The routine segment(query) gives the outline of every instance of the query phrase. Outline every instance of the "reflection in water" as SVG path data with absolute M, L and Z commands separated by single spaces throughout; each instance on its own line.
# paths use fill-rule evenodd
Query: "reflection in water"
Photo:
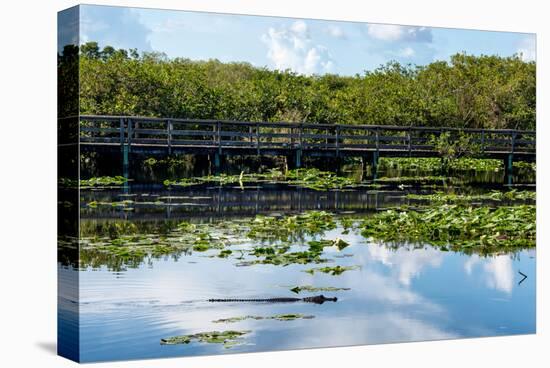
M 383 264 L 389 267 L 397 273 L 399 282 L 407 286 L 411 284 L 411 279 L 419 275 L 422 270 L 426 267 L 438 267 L 441 265 L 443 253 L 433 248 L 429 248 L 422 251 L 412 252 L 404 244 L 402 248 L 394 249 L 383 247 L 370 247 L 369 250 L 372 258 L 379 261 Z
M 511 293 L 513 288 L 514 278 L 514 273 L 512 261 L 509 255 L 501 255 L 495 256 L 488 261 L 482 263 L 479 256 L 473 254 L 465 263 L 464 267 L 467 274 L 471 275 L 473 271 L 473 268 L 481 264 L 487 286 L 507 293 Z
M 111 267 L 103 261 L 85 263 L 80 272 L 80 295 L 81 361 L 129 359 L 368 344 L 531 333 L 535 332 L 535 251 L 528 251 L 487 257 L 442 251 L 427 245 L 401 244 L 395 247 L 370 242 L 354 230 L 348 231 L 338 227 L 320 236 L 326 239 L 340 238 L 351 245 L 341 250 L 334 247 L 324 247 L 323 256 L 331 261 L 323 265 L 361 266 L 337 276 L 321 273 L 310 274 L 303 271 L 313 265 L 293 264 L 284 267 L 267 264 L 238 267 L 238 249 L 249 249 L 258 245 L 249 240 L 231 245 L 233 252 L 228 258 L 218 258 L 219 249 L 183 252 L 177 257 L 170 255 L 139 259 L 130 267 Z M 289 289 L 299 285 L 328 286 L 350 289 L 322 293 L 326 296 L 339 298 L 335 303 L 207 303 L 208 298 L 253 298 L 296 297 Z M 217 197 L 237 201 L 216 214 L 200 211 L 193 215 L 184 211 L 181 215 L 193 222 L 209 222 L 231 213 L 246 218 L 241 211 L 251 196 L 250 192 L 232 189 L 212 195 L 182 193 L 175 199 L 186 203 Z M 373 192 L 358 191 L 345 193 L 309 193 L 301 203 L 307 207 L 320 203 L 333 203 L 325 199 L 344 200 L 341 211 L 349 204 L 358 213 L 361 205 L 376 203 L 380 207 L 402 202 L 404 196 L 383 194 L 374 202 Z M 219 330 L 252 330 L 243 338 L 243 344 L 226 349 L 221 344 L 194 343 L 180 345 L 160 345 L 160 338 Z M 179 220 L 166 220 L 164 206 L 159 217 L 150 216 L 159 212 L 155 208 L 134 211 L 132 224 L 140 231 L 148 232 L 155 228 L 171 229 Z M 260 192 L 259 211 L 278 212 L 269 205 L 270 200 L 284 213 L 287 206 L 297 210 L 296 192 Z M 122 211 L 114 209 L 85 209 L 81 229 L 87 231 L 107 221 L 101 217 L 118 217 Z M 248 319 L 229 324 L 213 323 L 214 320 L 250 315 L 264 317 L 288 313 L 316 316 L 312 319 L 285 321 Z M 76 316 L 74 303 L 60 303 L 60 323 L 69 325 Z M 114 197 L 102 191 L 86 196 L 115 201 Z M 516 278 L 519 270 L 530 276 L 519 286 Z M 162 198 L 166 193 L 153 193 L 150 197 Z M 300 293 L 300 298 L 314 293 Z M 297 242 L 305 245 L 308 238 Z
M 518 268 L 534 274 L 534 259 L 528 257 L 528 252 L 521 252 L 522 258 L 508 255 L 486 258 L 439 251 L 430 247 L 389 249 L 382 245 L 371 244 L 354 234 L 341 234 L 341 229 L 335 229 L 326 236 L 340 236 L 353 244 L 340 253 L 335 249 L 327 250 L 330 257 L 351 253 L 353 257 L 337 258 L 340 265 L 360 264 L 361 268 L 338 276 L 319 274 L 312 275 L 302 272 L 304 265 L 291 265 L 284 268 L 270 265 L 257 265 L 249 267 L 235 267 L 236 260 L 209 258 L 209 253 L 184 255 L 177 261 L 169 257 L 152 261 L 134 269 L 114 273 L 102 268 L 81 272 L 81 297 L 82 357 L 84 361 L 253 351 L 426 340 L 535 332 L 534 282 L 519 286 L 509 281 Z M 207 303 L 207 298 L 295 296 L 288 289 L 294 285 L 309 285 L 346 287 L 352 290 L 324 293 L 328 296 L 338 296 L 338 302 L 319 305 L 308 303 L 273 304 L 265 303 Z M 222 329 L 253 330 L 245 339 L 245 344 L 226 349 L 215 344 L 193 344 L 161 347 L 159 340 L 164 337 Z M 266 320 L 260 321 L 248 320 L 226 325 L 214 324 L 212 320 L 248 315 L 268 316 L 283 313 L 314 315 L 315 319 L 284 322 Z M 502 299 L 502 292 L 506 292 L 506 299 Z

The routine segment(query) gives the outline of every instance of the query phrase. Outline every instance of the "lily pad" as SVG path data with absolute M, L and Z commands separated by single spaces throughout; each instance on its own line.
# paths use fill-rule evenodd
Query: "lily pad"
M 303 271 L 304 272 L 312 274 L 319 272 L 326 273 L 332 275 L 339 275 L 347 271 L 357 269 L 360 267 L 358 266 L 341 266 L 337 265 L 339 266 L 329 267 L 330 266 L 325 267 L 308 269 Z
M 240 331 L 232 330 L 218 332 L 220 331 L 204 332 L 188 335 L 175 336 L 161 339 L 159 344 L 164 345 L 189 344 L 193 341 L 204 343 L 212 343 L 223 344 L 226 349 L 241 343 L 241 336 L 252 332 L 249 330 Z

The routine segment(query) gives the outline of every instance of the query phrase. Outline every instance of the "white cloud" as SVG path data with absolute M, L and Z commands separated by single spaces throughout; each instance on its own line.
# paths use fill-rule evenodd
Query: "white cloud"
M 335 25 L 329 25 L 327 29 L 327 33 L 331 36 L 335 38 L 341 39 L 345 39 L 346 37 L 346 35 L 342 29 L 342 28 Z
M 528 36 L 521 41 L 518 48 L 517 52 L 520 56 L 523 61 L 536 61 L 536 40 L 535 36 Z
M 407 58 L 411 57 L 415 55 L 415 51 L 413 48 L 409 47 L 405 47 L 405 48 L 400 50 L 399 52 L 399 56 Z
M 173 18 L 169 18 L 153 26 L 152 30 L 153 32 L 166 33 L 175 32 L 183 30 L 188 27 L 186 23 L 183 19 Z
M 103 7 L 97 6 L 85 5 L 81 7 L 80 42 L 97 41 L 100 47 L 108 46 L 127 49 L 132 48 L 136 48 L 140 51 L 153 51 L 149 40 L 151 30 L 146 26 L 140 22 L 139 15 L 134 9 L 113 7 Z
M 327 48 L 321 45 L 314 45 L 309 35 L 309 31 L 307 25 L 304 21 L 296 21 L 289 27 L 282 27 L 278 29 L 270 27 L 266 34 L 262 35 L 262 41 L 267 45 L 268 49 L 267 56 L 276 69 L 282 70 L 289 69 L 297 73 L 309 75 L 317 73 L 329 72 L 334 66 Z
M 432 37 L 431 30 L 425 27 L 407 26 L 384 24 L 371 24 L 367 26 L 367 32 L 369 36 L 375 39 L 392 42 L 402 41 L 432 42 Z

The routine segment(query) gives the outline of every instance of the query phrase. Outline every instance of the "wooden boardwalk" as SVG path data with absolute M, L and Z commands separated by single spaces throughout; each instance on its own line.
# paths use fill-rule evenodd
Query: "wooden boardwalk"
M 103 116 L 81 115 L 80 120 L 80 147 L 82 151 L 103 151 L 116 150 L 123 153 L 125 162 L 129 153 L 140 153 L 148 155 L 192 154 L 204 154 L 213 155 L 213 160 L 218 167 L 222 155 L 280 155 L 291 157 L 296 167 L 301 167 L 302 156 L 340 157 L 359 156 L 371 159 L 375 166 L 379 157 L 438 157 L 438 153 L 430 142 L 432 138 L 449 131 L 451 135 L 465 134 L 470 137 L 470 142 L 480 145 L 480 157 L 504 159 L 506 168 L 511 168 L 513 160 L 536 161 L 536 131 L 472 129 L 361 125 L 339 125 L 277 122 L 251 122 L 118 116 Z

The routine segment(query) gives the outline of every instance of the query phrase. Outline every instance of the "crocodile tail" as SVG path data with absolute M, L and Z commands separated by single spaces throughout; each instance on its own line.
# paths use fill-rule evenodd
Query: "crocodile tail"
M 223 299 L 208 299 L 209 302 L 262 302 L 269 301 L 266 299 L 241 299 L 231 298 L 225 299 L 221 298 Z

